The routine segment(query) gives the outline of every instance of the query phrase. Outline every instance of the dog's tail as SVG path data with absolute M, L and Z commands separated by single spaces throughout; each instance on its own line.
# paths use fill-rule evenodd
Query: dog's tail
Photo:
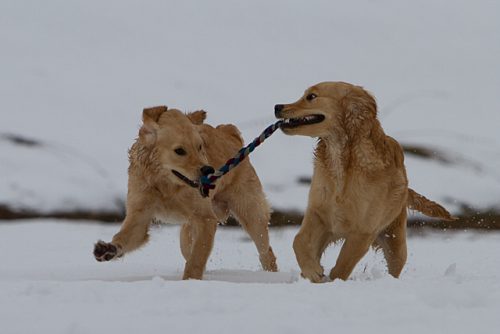
M 407 205 L 409 209 L 415 210 L 420 212 L 428 216 L 442 219 L 447 221 L 451 221 L 456 220 L 446 209 L 439 204 L 414 191 L 413 189 L 408 188 L 408 198 Z

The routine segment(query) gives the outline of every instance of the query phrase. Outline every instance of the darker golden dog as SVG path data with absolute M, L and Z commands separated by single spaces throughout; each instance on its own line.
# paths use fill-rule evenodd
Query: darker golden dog
M 182 222 L 180 241 L 182 254 L 186 261 L 183 279 L 201 279 L 213 244 L 217 223 L 226 220 L 230 213 L 237 218 L 256 245 L 263 268 L 269 271 L 277 271 L 276 258 L 269 244 L 268 229 L 270 210 L 257 175 L 248 158 L 218 182 L 217 186 L 210 194 L 210 198 L 203 198 L 198 190 L 189 186 L 178 175 L 182 175 L 191 180 L 198 180 L 203 175 L 213 172 L 212 166 L 221 166 L 241 148 L 243 141 L 237 128 L 232 125 L 220 125 L 215 128 L 203 123 L 207 113 L 202 111 L 186 114 L 174 109 L 168 111 L 166 106 L 144 109 L 143 122 L 138 138 L 129 151 L 128 190 L 126 209 L 126 217 L 119 231 L 110 243 L 100 241 L 95 244 L 94 255 L 98 261 L 108 261 L 119 257 L 138 248 L 147 242 L 149 226 L 153 218 L 158 217 Z
M 303 276 L 316 283 L 323 280 L 324 270 L 319 261 L 328 244 L 344 239 L 338 260 L 328 276 L 333 280 L 338 278 L 346 280 L 358 262 L 372 245 L 382 249 L 387 262 L 389 273 L 398 278 L 407 259 L 406 234 L 407 208 L 417 210 L 427 215 L 449 220 L 453 218 L 444 208 L 409 189 L 404 163 L 403 150 L 397 141 L 385 134 L 377 118 L 377 108 L 375 98 L 361 87 L 341 82 L 324 82 L 309 88 L 297 102 L 290 104 L 280 104 L 275 106 L 276 117 L 284 120 L 282 129 L 285 134 L 310 136 L 319 138 L 315 153 L 314 173 L 310 190 L 308 206 L 301 228 L 293 243 L 293 247 Z

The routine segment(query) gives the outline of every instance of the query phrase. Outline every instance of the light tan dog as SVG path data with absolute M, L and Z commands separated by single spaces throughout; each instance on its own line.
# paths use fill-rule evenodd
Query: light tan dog
M 189 186 L 178 175 L 194 180 L 199 180 L 200 176 L 213 172 L 212 166 L 221 166 L 241 148 L 243 141 L 237 128 L 232 125 L 220 125 L 215 128 L 203 123 L 207 113 L 201 111 L 185 114 L 176 109 L 168 110 L 165 106 L 143 109 L 143 124 L 139 132 L 139 137 L 128 152 L 130 162 L 126 211 L 126 217 L 119 231 L 110 243 L 100 241 L 95 244 L 94 255 L 98 261 L 108 261 L 119 257 L 138 248 L 148 241 L 148 228 L 153 218 L 164 217 L 183 222 L 180 239 L 181 251 L 186 261 L 183 279 L 201 279 L 213 244 L 217 223 L 226 220 L 230 213 L 236 217 L 257 246 L 262 267 L 268 271 L 277 271 L 276 258 L 269 244 L 268 227 L 270 216 L 270 208 L 265 198 L 260 181 L 248 159 L 244 161 L 235 169 L 220 179 L 208 198 L 203 198 L 198 190 Z
M 391 276 L 399 277 L 407 258 L 406 237 L 407 208 L 417 210 L 427 215 L 448 220 L 453 219 L 444 208 L 409 189 L 404 163 L 403 150 L 397 141 L 385 134 L 377 118 L 377 106 L 374 98 L 361 87 L 341 82 L 324 82 L 307 89 L 304 95 L 296 103 L 275 105 L 275 117 L 285 119 L 282 129 L 285 134 L 310 136 L 319 138 L 315 153 L 314 173 L 310 190 L 308 206 L 301 228 L 293 243 L 293 247 L 303 276 L 314 282 L 323 282 L 324 270 L 319 261 L 328 244 L 345 239 L 336 263 L 329 276 L 333 280 L 338 278 L 346 280 L 358 262 L 365 254 L 371 245 L 382 248 Z

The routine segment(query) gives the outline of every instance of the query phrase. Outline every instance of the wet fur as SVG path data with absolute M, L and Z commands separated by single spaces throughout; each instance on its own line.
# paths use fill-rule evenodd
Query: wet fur
M 200 168 L 207 165 L 218 167 L 222 165 L 241 148 L 243 141 L 237 128 L 232 125 L 220 125 L 215 128 L 203 123 L 207 114 L 203 110 L 187 114 L 162 106 L 144 109 L 143 116 L 143 124 L 139 132 L 139 137 L 129 150 L 128 191 L 126 209 L 126 217 L 119 232 L 115 235 L 110 243 L 98 241 L 94 248 L 94 256 L 99 261 L 107 261 L 115 259 L 144 245 L 148 239 L 148 228 L 153 218 L 160 218 L 182 222 L 180 239 L 181 251 L 186 261 L 183 279 L 201 279 L 213 244 L 217 223 L 225 221 L 230 214 L 236 217 L 252 239 L 256 245 L 263 268 L 269 271 L 277 271 L 276 259 L 269 244 L 268 227 L 270 216 L 270 208 L 255 170 L 247 159 L 217 182 L 216 188 L 211 193 L 209 198 L 203 198 L 197 189 L 191 188 L 173 174 L 171 170 L 175 170 L 195 181 L 201 176 Z M 181 147 L 187 152 L 182 156 L 175 153 L 175 149 Z
M 307 89 L 303 97 L 293 104 L 284 104 L 276 117 L 288 119 L 316 114 L 326 117 L 322 122 L 293 128 L 282 128 L 286 134 L 310 136 L 320 138 L 315 151 L 314 172 L 309 197 L 308 207 L 300 230 L 294 240 L 293 247 L 303 276 L 314 282 L 323 282 L 324 270 L 320 263 L 321 256 L 330 243 L 344 240 L 337 262 L 329 274 L 329 278 L 346 280 L 358 262 L 366 253 L 370 246 L 381 248 L 387 261 L 389 273 L 398 278 L 407 259 L 406 234 L 407 208 L 417 210 L 427 215 L 448 220 L 453 219 L 443 207 L 408 188 L 408 183 L 404 162 L 403 150 L 397 141 L 385 134 L 377 117 L 377 107 L 374 97 L 361 87 L 341 82 L 324 82 Z M 308 99 L 309 94 L 315 94 L 316 98 Z

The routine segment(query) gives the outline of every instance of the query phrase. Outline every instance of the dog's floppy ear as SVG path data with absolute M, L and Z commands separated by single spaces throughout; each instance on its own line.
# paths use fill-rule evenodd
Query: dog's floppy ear
M 141 141 L 145 144 L 153 144 L 156 140 L 156 133 L 159 128 L 158 121 L 160 117 L 163 112 L 167 111 L 168 108 L 165 106 L 156 106 L 158 107 L 145 108 L 143 111 L 143 124 L 139 132 L 139 137 Z
M 347 93 L 345 97 L 342 100 L 343 106 L 347 113 L 351 114 L 350 116 L 356 117 L 371 116 L 376 116 L 377 108 L 375 98 L 369 93 L 363 89 L 359 87 L 358 89 L 354 89 Z
M 206 112 L 203 110 L 199 110 L 197 111 L 191 112 L 187 114 L 187 116 L 193 124 L 198 125 L 203 124 L 203 123 L 206 118 Z
M 364 123 L 370 123 L 365 120 L 372 120 L 376 119 L 377 111 L 377 107 L 375 99 L 372 95 L 360 87 L 356 87 L 356 88 L 347 93 L 345 97 L 341 100 L 341 104 L 345 112 L 345 122 L 347 127 L 353 129 L 360 129 Z

